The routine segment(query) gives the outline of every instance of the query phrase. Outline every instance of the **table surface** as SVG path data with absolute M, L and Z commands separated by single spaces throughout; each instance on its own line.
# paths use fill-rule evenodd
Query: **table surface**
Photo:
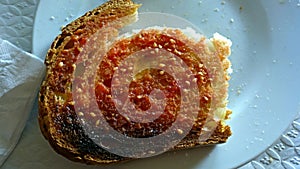
M 32 35 L 34 19 L 39 0 L 28 0 L 24 1 L 18 0 L 0 0 L 0 37 L 11 42 L 29 53 L 31 51 L 32 43 Z M 284 133 L 271 145 L 263 152 L 239 168 L 245 169 L 260 168 L 258 169 L 269 168 L 289 168 L 293 169 L 300 168 L 300 117 L 296 117 Z M 39 168 L 43 166 L 37 159 L 31 159 L 30 155 L 34 150 L 38 150 L 38 146 L 26 142 L 27 139 L 33 135 L 39 135 L 42 137 L 38 129 L 35 133 L 28 133 L 33 127 L 37 127 L 37 103 L 33 108 L 24 131 L 18 144 L 15 149 L 2 167 L 4 169 L 21 168 L 26 166 L 29 168 Z M 20 159 L 19 153 L 23 153 L 22 157 L 26 157 L 26 159 Z M 288 138 L 292 137 L 294 141 Z

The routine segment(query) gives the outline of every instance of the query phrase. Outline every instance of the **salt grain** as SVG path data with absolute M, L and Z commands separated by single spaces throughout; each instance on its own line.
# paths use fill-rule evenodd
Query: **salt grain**
M 178 134 L 183 134 L 183 130 L 181 129 L 177 129 Z
M 219 12 L 220 11 L 219 8 L 215 8 L 214 11 L 215 12 Z
M 96 117 L 96 114 L 92 112 L 89 114 L 93 117 Z
M 62 62 L 60 62 L 58 66 L 60 67 L 64 66 L 64 63 Z
M 96 122 L 96 126 L 99 126 L 100 122 L 100 120 L 97 120 Z
M 166 65 L 162 63 L 161 64 L 160 62 L 159 67 L 165 67 Z

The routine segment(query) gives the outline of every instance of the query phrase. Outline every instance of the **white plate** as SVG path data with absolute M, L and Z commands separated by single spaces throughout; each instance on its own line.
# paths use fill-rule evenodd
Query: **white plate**
M 230 101 L 229 106 L 233 111 L 232 118 L 229 122 L 233 130 L 233 134 L 226 144 L 218 145 L 214 147 L 207 147 L 167 153 L 156 157 L 132 161 L 115 167 L 125 168 L 231 168 L 239 166 L 253 158 L 263 151 L 277 139 L 290 123 L 299 111 L 300 91 L 298 87 L 300 83 L 299 77 L 300 73 L 299 43 L 297 40 L 300 36 L 300 5 L 293 1 L 264 1 L 254 0 L 250 1 L 228 0 L 221 1 L 197 0 L 166 0 L 162 1 L 156 0 L 140 0 L 135 2 L 144 4 L 139 11 L 156 11 L 174 14 L 190 21 L 202 30 L 206 36 L 211 36 L 215 31 L 227 36 L 233 41 L 233 50 L 231 58 L 234 70 L 230 84 Z M 33 43 L 33 53 L 43 58 L 52 41 L 59 33 L 61 27 L 82 14 L 102 3 L 104 1 L 58 0 L 47 1 L 41 0 L 37 11 L 34 28 Z M 71 168 L 93 168 L 70 162 L 51 151 L 47 143 L 42 143 L 42 149 L 46 149 L 36 159 L 42 161 L 43 168 L 61 168 L 69 166 Z M 45 157 L 49 158 L 43 161 Z

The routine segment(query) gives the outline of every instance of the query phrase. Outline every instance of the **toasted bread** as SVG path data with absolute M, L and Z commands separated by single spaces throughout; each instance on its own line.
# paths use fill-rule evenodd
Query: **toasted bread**
M 75 85 L 73 84 L 74 80 L 83 80 L 85 75 L 80 75 L 76 74 L 81 65 L 94 61 L 95 53 L 91 52 L 104 42 L 108 43 L 103 63 L 107 63 L 109 66 L 98 67 L 96 75 L 94 88 L 100 109 L 102 108 L 107 117 L 114 117 L 114 112 L 110 112 L 110 102 L 105 102 L 109 95 L 104 90 L 110 91 L 110 82 L 106 81 L 112 79 L 111 73 L 107 78 L 105 73 L 109 70 L 115 70 L 116 64 L 111 62 L 115 59 L 119 59 L 120 53 L 125 57 L 140 49 L 147 48 L 162 48 L 172 52 L 193 65 L 199 65 L 203 62 L 197 58 L 200 50 L 202 58 L 217 58 L 222 68 L 219 73 L 220 86 L 215 89 L 211 84 L 210 76 L 204 72 L 209 72 L 208 68 L 196 67 L 193 73 L 201 72 L 196 78 L 200 95 L 198 99 L 201 106 L 193 125 L 187 135 L 172 149 L 181 149 L 204 145 L 222 143 L 226 142 L 231 133 L 230 127 L 223 122 L 230 117 L 231 111 L 226 108 L 227 102 L 227 92 L 229 76 L 227 72 L 230 66 L 230 62 L 227 57 L 230 55 L 230 45 L 227 40 L 222 39 L 217 36 L 209 40 L 203 37 L 199 41 L 194 41 L 186 37 L 179 29 L 169 29 L 159 30 L 151 29 L 142 31 L 128 38 L 117 38 L 118 34 L 117 30 L 135 21 L 137 16 L 137 11 L 140 5 L 136 4 L 129 0 L 110 0 L 67 25 L 53 42 L 48 52 L 45 60 L 46 70 L 46 75 L 41 87 L 39 95 L 39 121 L 41 132 L 56 152 L 71 160 L 89 164 L 112 163 L 132 159 L 129 157 L 124 157 L 110 152 L 94 142 L 86 132 L 82 124 L 82 118 L 79 116 L 84 116 L 85 112 L 76 112 L 81 107 L 75 106 L 80 101 L 84 104 L 90 104 L 90 100 L 82 98 L 75 98 L 74 93 Z M 124 118 L 111 118 L 108 121 L 117 131 L 128 136 L 138 138 L 155 136 L 157 134 L 150 130 L 146 124 L 138 127 L 128 119 L 125 119 L 126 125 L 122 126 L 118 126 L 118 120 L 124 120 Z M 99 126 L 97 119 L 99 115 L 91 112 L 87 112 L 87 116 Z M 107 27 L 106 41 L 102 41 L 98 31 Z M 216 99 L 216 107 L 211 108 L 211 99 Z M 148 72 L 140 74 L 145 76 L 149 73 L 154 76 L 155 72 Z M 166 45 L 166 41 L 172 41 L 173 45 Z M 132 101 L 136 100 L 138 96 L 133 96 Z M 80 88 L 80 91 L 85 92 L 84 88 Z M 150 45 L 149 41 L 156 41 Z M 94 44 L 87 47 L 88 43 Z M 141 77 L 141 81 L 146 80 Z M 161 130 L 158 127 L 156 131 Z M 168 117 L 172 117 L 172 113 Z M 182 130 L 178 130 L 179 134 Z M 165 39 L 160 37 L 165 36 Z

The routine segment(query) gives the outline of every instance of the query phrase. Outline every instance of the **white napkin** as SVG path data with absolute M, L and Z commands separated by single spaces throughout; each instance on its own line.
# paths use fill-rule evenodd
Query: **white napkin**
M 37 57 L 18 48 L 9 42 L 0 38 L 0 167 L 2 164 L 17 144 L 25 125 L 28 117 L 30 113 L 37 94 L 38 89 L 44 74 L 44 66 L 43 61 L 38 58 Z

